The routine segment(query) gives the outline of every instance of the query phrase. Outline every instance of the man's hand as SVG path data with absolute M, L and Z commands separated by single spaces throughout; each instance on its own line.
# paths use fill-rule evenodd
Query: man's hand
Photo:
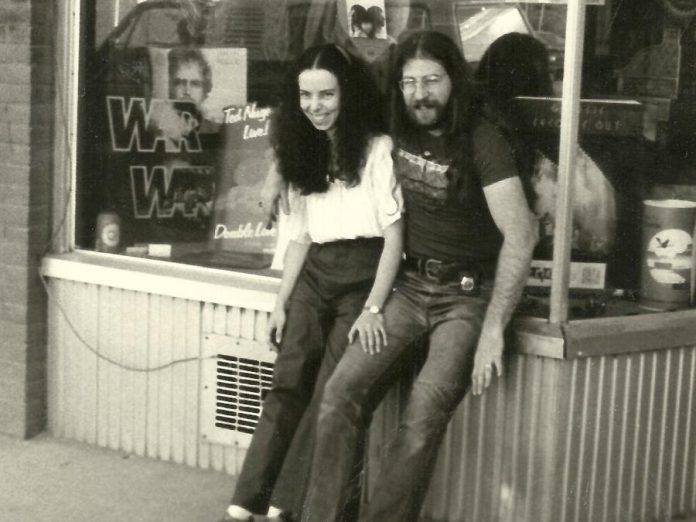
M 261 200 L 259 204 L 262 208 L 265 214 L 265 218 L 266 228 L 271 228 L 273 224 L 277 219 L 280 211 L 287 215 L 290 213 L 288 197 L 288 189 L 287 182 L 280 176 L 274 164 L 269 170 L 261 191 Z
M 348 334 L 348 340 L 351 344 L 355 339 L 356 335 L 359 337 L 363 351 L 368 354 L 373 355 L 380 352 L 383 346 L 387 346 L 387 336 L 384 327 L 384 319 L 381 313 L 375 314 L 368 311 L 363 311 L 352 326 Z
M 486 328 L 485 325 L 479 339 L 474 361 L 474 367 L 472 373 L 472 390 L 474 395 L 481 395 L 486 388 L 491 384 L 494 370 L 499 378 L 503 373 L 502 356 L 504 345 L 504 340 L 502 328 Z

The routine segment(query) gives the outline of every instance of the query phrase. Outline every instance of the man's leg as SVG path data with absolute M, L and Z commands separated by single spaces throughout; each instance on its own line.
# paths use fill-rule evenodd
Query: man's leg
M 350 491 L 350 483 L 354 473 L 358 442 L 364 430 L 365 409 L 369 401 L 370 406 L 375 405 L 374 394 L 386 392 L 386 384 L 382 379 L 407 351 L 412 341 L 425 331 L 425 321 L 418 305 L 403 293 L 397 291 L 390 298 L 384 310 L 385 327 L 388 333 L 388 344 L 376 355 L 367 355 L 358 342 L 351 344 L 326 385 L 320 406 L 317 426 L 315 448 L 309 487 L 302 515 L 303 522 L 336 522 L 342 519 Z
M 307 299 L 312 291 L 300 280 L 291 299 L 282 343 L 275 364 L 273 385 L 264 402 L 261 416 L 245 458 L 243 468 L 238 480 L 232 503 L 254 513 L 266 513 L 273 488 L 298 424 L 303 415 L 312 395 L 317 369 L 320 363 L 324 346 L 323 319 L 324 307 L 319 299 Z
M 473 298 L 464 305 L 453 307 L 433 329 L 430 336 L 430 346 L 426 361 L 414 383 L 398 428 L 393 435 L 381 464 L 376 481 L 377 488 L 371 498 L 365 519 L 370 522 L 413 522 L 417 520 L 426 494 L 440 444 L 450 418 L 470 385 L 474 357 L 483 318 L 487 304 L 486 300 Z

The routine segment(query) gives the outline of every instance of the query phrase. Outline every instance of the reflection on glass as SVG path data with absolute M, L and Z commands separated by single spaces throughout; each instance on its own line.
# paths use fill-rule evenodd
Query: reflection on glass
M 371 63 L 376 75 L 384 74 L 389 49 L 400 32 L 429 26 L 429 4 L 407 0 L 351 0 L 337 3 L 312 0 L 244 0 L 141 2 L 121 2 L 120 22 L 95 50 L 82 49 L 87 64 L 84 84 L 87 95 L 82 101 L 81 148 L 78 169 L 76 244 L 82 248 L 95 248 L 99 238 L 95 231 L 99 215 L 116 215 L 120 225 L 120 241 L 110 249 L 130 255 L 170 252 L 172 260 L 238 268 L 257 268 L 268 266 L 275 247 L 277 228 L 265 228 L 265 213 L 258 205 L 262 183 L 274 159 L 269 141 L 270 123 L 286 68 L 306 47 L 334 40 Z M 95 34 L 112 24 L 115 18 L 112 0 L 97 0 L 88 7 L 95 10 Z M 155 248 L 164 243 L 172 248 Z
M 461 41 L 468 62 L 478 62 L 483 54 L 492 42 L 502 35 L 513 32 L 527 34 L 531 33 L 531 29 L 526 21 L 521 10 L 515 6 L 467 7 L 458 6 L 457 11 Z

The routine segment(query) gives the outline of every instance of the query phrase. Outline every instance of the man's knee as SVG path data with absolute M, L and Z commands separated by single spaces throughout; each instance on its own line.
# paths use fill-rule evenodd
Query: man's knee
M 425 429 L 437 429 L 446 425 L 463 397 L 466 390 L 462 383 L 435 383 L 416 380 L 413 385 L 403 420 L 405 424 L 421 425 Z
M 351 379 L 336 372 L 328 381 L 324 389 L 320 406 L 318 422 L 321 425 L 336 419 L 342 419 L 354 424 L 359 422 L 365 394 L 360 392 L 358 385 Z

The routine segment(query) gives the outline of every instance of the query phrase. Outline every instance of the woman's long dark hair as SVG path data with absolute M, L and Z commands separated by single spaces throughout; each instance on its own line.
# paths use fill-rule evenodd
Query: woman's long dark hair
M 411 136 L 421 131 L 411 120 L 406 109 L 403 95 L 399 87 L 404 65 L 411 59 L 420 58 L 435 60 L 443 66 L 450 79 L 452 88 L 449 100 L 444 110 L 442 125 L 448 153 L 452 159 L 452 167 L 448 173 L 452 178 L 455 188 L 454 195 L 462 195 L 466 192 L 473 178 L 474 168 L 472 138 L 473 131 L 480 119 L 482 108 L 482 103 L 470 75 L 469 68 L 461 51 L 451 39 L 442 33 L 427 30 L 412 33 L 396 48 L 390 81 L 390 133 L 399 142 L 401 138 Z
M 285 84 L 280 106 L 276 113 L 271 137 L 279 167 L 279 171 L 286 181 L 293 183 L 304 194 L 327 191 L 331 166 L 331 145 L 327 133 L 316 129 L 300 108 L 298 76 L 302 71 L 317 69 L 327 70 L 337 77 L 340 90 L 340 102 L 335 134 L 334 147 L 336 176 L 352 185 L 360 183 L 360 169 L 364 164 L 370 138 L 383 131 L 378 89 L 365 64 L 336 45 L 330 44 L 309 48 L 301 55 L 289 73 Z

